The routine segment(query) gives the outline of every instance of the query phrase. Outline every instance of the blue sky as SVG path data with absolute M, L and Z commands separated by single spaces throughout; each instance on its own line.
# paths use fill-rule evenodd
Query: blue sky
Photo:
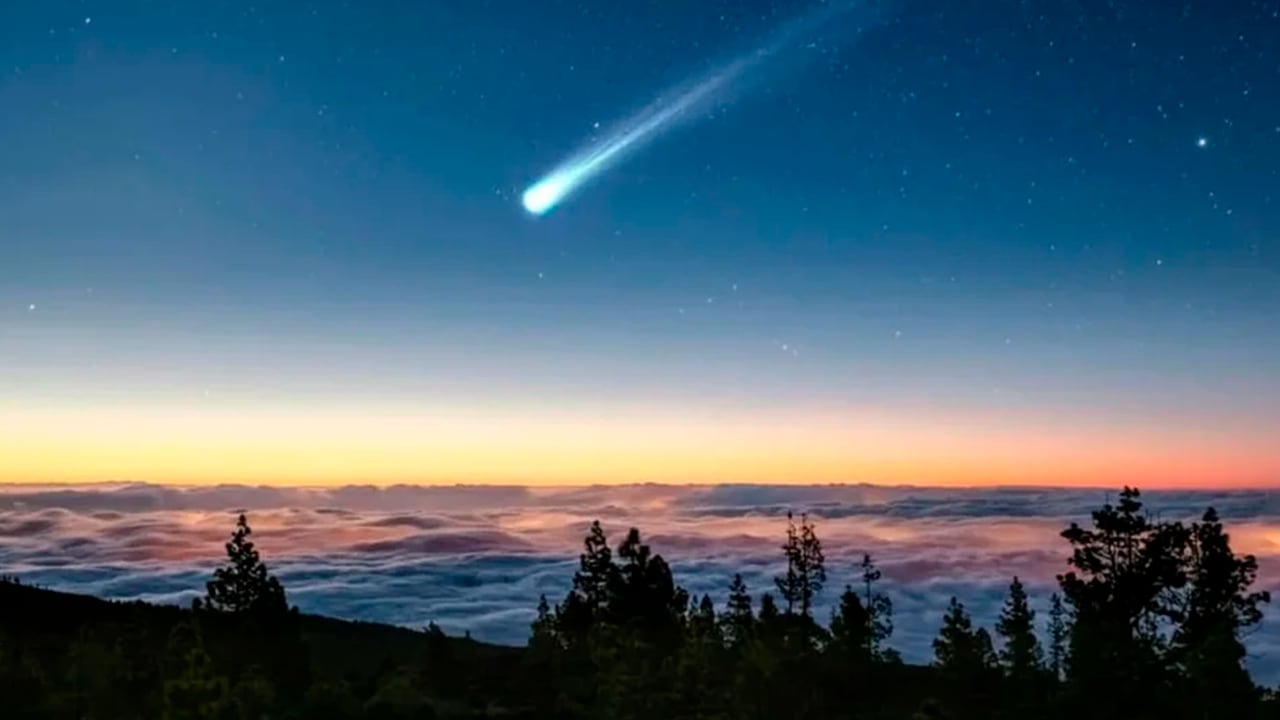
M 1263 446 L 1279 426 L 1280 302 L 1277 179 L 1275 4 L 996 2 L 966 13 L 941 0 L 903 0 L 870 15 L 859 6 L 810 30 L 541 219 L 522 211 L 519 194 L 543 173 L 658 97 L 768 43 L 783 25 L 814 12 L 815 3 L 467 3 L 316 3 L 306 9 L 245 4 L 26 3 L 0 9 L 0 16 L 0 304 L 5 423 L 58 406 L 70 437 L 41 456 L 0 468 L 3 480 L 92 479 L 56 460 L 85 452 L 70 436 L 95 433 L 101 416 L 125 424 L 118 402 L 166 409 L 176 425 L 211 399 L 248 414 L 264 403 L 339 417 L 354 403 L 371 415 L 409 404 L 437 417 L 494 411 L 511 417 L 496 438 L 538 427 L 537 405 L 618 414 L 643 403 L 673 421 L 707 412 L 730 425 L 744 406 L 818 418 L 827 408 L 912 417 L 921 437 L 941 437 L 961 422 L 998 425 L 1018 437 L 1029 414 L 1046 444 L 1061 425 L 1127 434 L 1148 457 L 1181 453 L 1180 465 L 1217 468 L 1206 485 L 1275 483 L 1278 461 Z M 184 480 L 182 465 L 142 445 L 96 479 Z M 1189 423 L 1236 436 L 1235 441 L 1190 449 L 1179 439 Z M 1159 482 L 1158 472 L 1103 463 L 1099 482 Z M 692 464 L 674 461 L 648 480 L 706 480 Z M 845 479 L 898 481 L 850 462 Z M 1110 452 L 1084 431 L 1070 442 L 1103 458 Z M 261 480 L 241 465 L 227 479 Z M 235 451 L 248 441 L 229 436 L 216 441 Z M 40 439 L 14 436 L 13 454 Z M 708 446 L 728 453 L 730 439 L 708 438 Z M 1051 452 L 1029 462 L 1048 467 L 1060 462 Z M 484 453 L 517 453 L 497 440 Z

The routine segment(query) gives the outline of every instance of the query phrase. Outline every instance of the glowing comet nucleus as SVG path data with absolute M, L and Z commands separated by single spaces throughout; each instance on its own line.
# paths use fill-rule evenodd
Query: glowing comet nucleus
M 541 215 L 548 211 L 594 175 L 603 170 L 629 150 L 650 138 L 659 130 L 701 102 L 741 73 L 748 63 L 748 59 L 740 59 L 721 71 L 698 83 L 669 102 L 658 101 L 607 138 L 565 162 L 526 190 L 522 197 L 523 206 L 532 214 Z
M 702 108 L 720 91 L 743 76 L 745 72 L 781 50 L 800 31 L 812 28 L 839 13 L 852 8 L 856 4 L 847 2 L 823 6 L 782 29 L 762 48 L 739 57 L 704 78 L 654 102 L 623 123 L 609 135 L 569 158 L 525 190 L 521 199 L 524 207 L 530 214 L 541 215 L 549 212 L 581 186 L 620 159 L 629 151 L 654 138 L 660 130 L 670 127 L 696 110 Z

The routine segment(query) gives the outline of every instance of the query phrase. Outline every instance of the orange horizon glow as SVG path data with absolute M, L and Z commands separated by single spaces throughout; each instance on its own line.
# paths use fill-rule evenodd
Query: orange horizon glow
M 443 411 L 435 415 L 354 413 L 326 407 L 311 413 L 270 409 L 252 412 L 211 409 L 183 412 L 162 408 L 128 410 L 0 412 L 0 483 L 69 483 L 137 481 L 192 485 L 223 483 L 330 486 L 344 484 L 513 484 L 535 486 L 647 483 L 695 484 L 738 483 L 799 484 L 858 483 L 958 487 L 1023 486 L 1183 488 L 1260 488 L 1280 485 L 1280 462 L 1263 439 L 1200 428 L 1092 427 L 1011 417 L 974 419 L 955 412 L 834 412 L 810 409 L 673 418 L 660 412 L 640 411 L 608 415 L 566 410 L 516 413 Z

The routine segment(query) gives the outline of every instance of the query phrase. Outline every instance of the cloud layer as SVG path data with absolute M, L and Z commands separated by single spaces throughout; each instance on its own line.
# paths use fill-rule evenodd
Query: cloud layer
M 806 510 L 816 517 L 829 563 L 828 604 L 854 576 L 861 553 L 870 552 L 882 567 L 895 607 L 894 645 L 910 660 L 925 661 L 948 597 L 958 595 L 984 625 L 994 621 L 1011 575 L 1021 576 L 1042 609 L 1068 551 L 1056 534 L 1071 520 L 1082 521 L 1108 497 L 1104 490 L 887 488 L 871 486 L 640 486 L 580 488 L 355 486 L 322 489 L 225 486 L 190 488 L 132 484 L 73 486 L 0 486 L 0 570 L 49 587 L 107 597 L 183 603 L 200 593 L 211 568 L 218 563 L 236 511 L 248 511 L 258 547 L 289 590 L 291 600 L 305 611 L 418 626 L 434 620 L 447 630 L 498 642 L 523 643 L 540 593 L 557 600 L 566 591 L 586 527 L 597 517 L 616 540 L 629 526 L 639 527 L 654 548 L 669 559 L 684 586 L 722 602 L 731 573 L 741 571 L 755 594 L 772 588 L 787 509 Z M 1149 508 L 1168 518 L 1193 518 L 1211 504 L 1222 514 L 1237 549 L 1260 557 L 1260 584 L 1280 596 L 1280 492 L 1159 492 L 1144 496 Z M 1280 683 L 1280 607 L 1249 640 L 1251 666 L 1261 682 Z

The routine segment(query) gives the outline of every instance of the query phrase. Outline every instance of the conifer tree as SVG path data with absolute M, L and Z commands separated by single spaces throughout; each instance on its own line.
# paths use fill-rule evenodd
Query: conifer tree
M 1014 577 L 1009 588 L 1009 593 L 995 628 L 1004 641 L 999 654 L 1000 662 L 1010 677 L 1026 680 L 1041 671 L 1043 659 L 1041 647 L 1035 633 L 1035 612 L 1030 608 L 1025 590 L 1018 578 Z
M 860 566 L 862 572 L 861 576 L 863 587 L 863 602 L 866 613 L 866 628 L 865 633 L 866 653 L 868 658 L 879 660 L 892 660 L 896 658 L 896 653 L 884 645 L 893 632 L 892 616 L 893 610 L 891 599 L 885 594 L 875 590 L 875 585 L 881 580 L 882 574 L 869 555 L 864 553 Z
M 556 623 L 556 619 L 549 604 L 545 594 L 540 596 L 536 612 L 536 616 L 531 625 L 530 645 L 544 648 L 553 648 L 558 644 Z
M 938 637 L 933 642 L 936 665 L 943 670 L 966 676 L 976 674 L 994 667 L 996 662 L 989 634 L 982 628 L 974 629 L 970 616 L 963 604 L 957 598 L 951 597 Z
M 1132 690 L 1117 696 L 1109 711 L 1119 718 L 1151 710 L 1137 698 L 1147 695 L 1158 701 L 1168 698 L 1158 690 L 1171 681 L 1161 628 L 1179 615 L 1178 598 L 1186 584 L 1185 551 L 1189 531 L 1179 523 L 1154 523 L 1144 512 L 1139 491 L 1125 487 L 1115 505 L 1108 503 L 1092 514 L 1092 527 L 1085 528 L 1073 522 L 1061 535 L 1072 547 L 1070 562 L 1073 569 L 1057 578 L 1065 600 L 1073 613 L 1066 671 L 1075 696 L 1082 704 L 1122 682 Z
M 786 603 L 787 615 L 796 614 L 808 620 L 812 620 L 812 605 L 815 597 L 821 590 L 826 580 L 825 561 L 820 541 L 806 514 L 801 515 L 800 525 L 796 524 L 793 514 L 788 512 L 787 540 L 783 547 L 787 562 L 786 572 L 775 579 L 779 594 Z
M 562 603 L 556 610 L 557 629 L 562 641 L 568 645 L 582 642 L 596 622 L 603 620 L 608 609 L 610 591 L 616 582 L 617 569 L 613 562 L 611 549 L 599 521 L 593 521 L 584 540 L 584 549 L 579 558 L 579 567 L 573 576 L 572 587 Z
M 723 636 L 731 647 L 741 647 L 753 634 L 755 622 L 752 605 L 752 601 L 741 574 L 735 574 L 730 586 L 730 590 L 726 609 L 720 618 Z
M 1059 593 L 1055 592 L 1050 596 L 1050 607 L 1048 625 L 1049 646 L 1048 653 L 1048 669 L 1055 680 L 1062 680 L 1067 657 L 1067 642 L 1069 631 L 1067 623 L 1066 612 Z
M 239 517 L 231 539 L 225 546 L 229 564 L 214 571 L 213 578 L 206 584 L 207 594 L 203 603 L 198 604 L 199 608 L 228 613 L 281 614 L 288 610 L 284 588 L 274 576 L 269 573 L 253 543 L 249 539 L 252 531 L 243 512 Z
M 573 579 L 573 589 L 586 603 L 593 612 L 601 612 L 606 608 L 611 585 L 615 579 L 616 572 L 607 538 L 598 520 L 592 523 L 584 540 L 584 551 L 580 556 L 580 566 Z
M 1259 605 L 1269 602 L 1270 594 L 1264 591 L 1250 591 L 1257 574 L 1257 561 L 1253 555 L 1237 556 L 1230 547 L 1229 540 L 1214 509 L 1210 507 L 1191 529 L 1188 556 L 1189 581 L 1179 624 L 1173 636 L 1173 654 L 1190 682 L 1190 688 L 1205 713 L 1240 716 L 1249 711 L 1249 706 L 1256 701 L 1256 691 L 1243 664 L 1246 652 L 1240 637 L 1243 632 L 1260 622 L 1262 615 Z

